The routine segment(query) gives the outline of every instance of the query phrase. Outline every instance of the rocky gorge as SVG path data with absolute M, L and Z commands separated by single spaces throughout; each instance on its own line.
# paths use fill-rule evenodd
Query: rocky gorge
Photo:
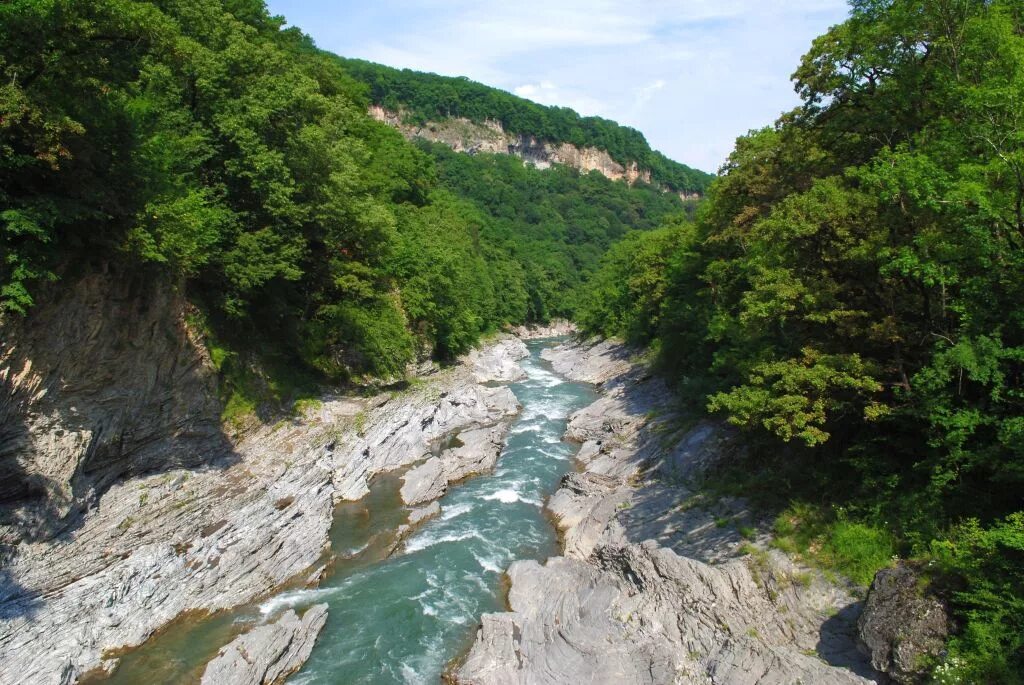
M 443 450 L 444 444 L 461 432 L 481 429 L 487 435 L 519 410 L 515 397 L 501 384 L 525 349 L 518 339 L 504 336 L 450 369 L 436 370 L 408 389 L 364 397 L 326 397 L 300 414 L 257 429 L 226 450 L 220 445 L 193 462 L 119 479 L 87 502 L 66 529 L 50 537 L 29 535 L 9 546 L 3 566 L 0 602 L 0 681 L 7 683 L 74 683 L 89 672 L 108 671 L 116 665 L 118 651 L 138 645 L 178 616 L 214 612 L 247 603 L 287 583 L 314 583 L 327 559 L 328 535 L 336 502 L 362 498 L 375 474 L 397 470 L 438 453 L 444 467 L 430 487 L 441 492 L 449 479 L 469 474 L 478 458 L 458 449 Z M 310 641 L 323 624 L 307 614 L 302 619 L 277 622 L 290 635 L 262 670 L 269 683 L 290 670 L 296 655 L 290 647 L 304 633 Z M 239 655 L 282 641 L 278 631 L 247 637 L 228 661 L 240 665 Z M 8 355 L 4 378 L 18 383 L 30 374 L 17 372 Z
M 409 539 L 424 522 L 457 517 L 466 505 L 442 499 L 453 485 L 497 467 L 521 404 L 507 385 L 525 379 L 526 340 L 569 335 L 571 323 L 558 323 L 497 336 L 448 369 L 428 368 L 410 387 L 366 396 L 328 396 L 296 415 L 259 428 L 198 467 L 178 467 L 116 481 L 82 515 L 76 527 L 51 539 L 22 540 L 6 561 L 0 617 L 0 681 L 15 683 L 101 682 L 123 653 L 185 616 L 208 614 L 262 601 L 287 588 L 298 589 L 282 613 L 261 611 L 261 619 L 241 623 L 202 658 L 202 683 L 280 683 L 305 664 L 328 625 L 329 605 L 318 600 L 335 590 L 318 589 L 338 553 L 329 539 L 337 503 L 365 498 L 377 474 L 400 473 L 397 493 L 406 511 L 386 554 L 404 555 L 434 543 Z M 541 352 L 554 374 L 599 388 L 597 400 L 570 415 L 564 430 L 578 465 L 542 504 L 559 530 L 559 555 L 515 561 L 507 568 L 507 611 L 484 613 L 469 652 L 449 665 L 448 678 L 461 683 L 884 683 L 876 668 L 901 670 L 918 655 L 914 641 L 891 634 L 902 610 L 885 599 L 888 585 L 872 595 L 864 616 L 855 590 L 828 580 L 769 547 L 765 523 L 742 499 L 710 496 L 703 486 L 708 471 L 743 447 L 733 432 L 712 421 L 683 422 L 670 390 L 620 343 L 570 341 Z M 943 615 L 929 606 L 917 608 L 929 648 Z M 500 490 L 482 499 L 515 502 L 522 496 Z
M 707 469 L 737 447 L 735 438 L 723 426 L 705 421 L 689 426 L 676 422 L 671 394 L 660 380 L 630 360 L 630 352 L 619 344 L 598 342 L 568 344 L 544 353 L 558 373 L 601 386 L 603 397 L 570 418 L 566 437 L 579 443 L 579 472 L 568 474 L 547 505 L 562 534 L 563 554 L 543 562 L 518 561 L 509 568 L 509 611 L 483 616 L 476 643 L 452 676 L 460 683 L 869 683 L 883 679 L 857 649 L 858 602 L 851 592 L 798 565 L 760 541 L 749 544 L 739 530 L 740 523 L 757 530 L 759 522 L 741 500 L 705 498 L 700 482 Z

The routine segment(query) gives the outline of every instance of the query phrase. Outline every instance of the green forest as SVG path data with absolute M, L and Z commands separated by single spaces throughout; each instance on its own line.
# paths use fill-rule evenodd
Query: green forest
M 565 142 L 580 147 L 594 147 L 605 150 L 623 166 L 635 161 L 642 168 L 650 170 L 653 182 L 677 192 L 703 193 L 711 179 L 710 175 L 672 160 L 651 149 L 641 132 L 599 117 L 583 117 L 570 108 L 544 106 L 462 77 L 446 77 L 405 69 L 401 70 L 360 60 L 342 59 L 342 63 L 352 76 L 367 84 L 372 101 L 391 111 L 402 112 L 407 118 L 420 124 L 450 117 L 462 117 L 476 122 L 498 120 L 506 131 L 557 143 Z
M 803 552 L 864 582 L 895 555 L 918 561 L 936 592 L 948 598 L 960 627 L 935 675 L 936 683 L 1018 683 L 1024 681 L 1024 289 L 1024 5 L 1016 1 L 970 2 L 856 0 L 850 18 L 816 40 L 793 75 L 803 106 L 740 140 L 694 222 L 669 223 L 656 231 L 632 234 L 606 254 L 577 318 L 588 332 L 619 336 L 650 347 L 695 414 L 709 412 L 740 428 L 754 447 L 744 466 L 719 475 L 723 486 L 778 510 L 776 545 Z
M 250 411 L 259 399 L 247 375 L 254 365 L 285 371 L 270 399 L 286 399 L 293 386 L 368 376 L 401 378 L 408 363 L 426 355 L 450 360 L 499 326 L 573 315 L 577 289 L 607 246 L 633 228 L 651 227 L 685 207 L 676 195 L 564 169 L 538 171 L 510 158 L 462 157 L 438 148 L 419 148 L 368 116 L 369 88 L 349 74 L 349 63 L 317 49 L 308 37 L 269 14 L 261 0 L 53 1 L 18 0 L 0 5 L 0 146 L 0 305 L 5 316 L 29 316 L 35 300 L 77 272 L 108 267 L 161 279 L 198 306 L 197 319 L 225 376 L 230 413 Z M 626 132 L 605 121 L 607 132 Z

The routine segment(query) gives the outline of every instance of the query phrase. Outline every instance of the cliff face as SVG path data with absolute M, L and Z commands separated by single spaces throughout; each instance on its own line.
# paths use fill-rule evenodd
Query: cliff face
M 202 347 L 189 337 L 184 321 L 185 302 L 168 288 L 119 275 L 98 272 L 73 281 L 65 280 L 31 310 L 29 317 L 0 323 L 0 542 L 51 537 L 67 525 L 69 516 L 87 506 L 118 478 L 172 467 L 197 465 L 229 449 L 220 429 L 215 376 Z
M 167 441 L 130 453 L 135 467 L 154 463 L 159 471 L 119 480 L 97 495 L 95 505 L 75 520 L 74 534 L 20 544 L 0 564 L 0 683 L 15 685 L 67 685 L 94 668 L 111 669 L 117 659 L 111 652 L 138 645 L 183 612 L 213 612 L 245 604 L 285 584 L 318 584 L 337 501 L 363 498 L 374 475 L 402 469 L 427 458 L 462 434 L 508 421 L 520 408 L 506 380 L 516 376 L 517 341 L 502 339 L 446 370 L 435 369 L 413 388 L 370 396 L 325 396 L 321 404 L 282 421 L 254 428 L 227 452 L 214 451 L 202 468 L 162 468 L 176 438 L 182 451 L 202 455 L 195 438 L 188 440 L 175 425 L 202 410 L 203 387 L 189 379 L 207 377 L 203 365 L 194 373 L 169 367 L 176 351 L 182 365 L 194 358 L 187 337 L 172 340 L 175 320 L 156 317 L 156 312 L 176 312 L 176 297 L 144 297 L 117 290 L 128 328 L 145 331 L 155 322 L 154 336 L 141 341 L 161 363 L 151 365 L 134 351 L 128 353 L 150 377 L 158 374 L 178 392 L 155 390 L 152 401 L 144 395 L 152 387 L 133 379 L 141 373 L 125 365 L 110 370 L 131 373 L 132 378 L 116 383 L 120 396 L 132 393 L 140 408 L 113 401 L 108 418 L 99 413 L 96 398 L 70 388 L 61 407 L 88 406 L 94 420 L 127 424 L 129 419 L 169 402 L 176 412 L 164 409 L 141 427 L 157 439 L 168 430 Z M 321 626 L 308 611 L 301 624 L 276 622 L 269 631 L 253 631 L 224 650 L 228 663 L 216 663 L 204 681 L 229 682 L 254 663 L 285 672 L 308 655 L 304 646 Z M 137 308 L 148 300 L 155 315 L 138 316 Z M 254 661 L 232 659 L 240 648 Z M 444 449 L 440 457 L 446 464 L 457 456 Z M 44 433 L 30 435 L 37 444 L 45 444 Z M 130 339 L 127 333 L 115 333 L 123 346 Z
M 437 122 L 429 122 L 422 126 L 405 123 L 401 114 L 373 105 L 369 111 L 370 116 L 400 130 L 407 139 L 419 138 L 444 144 L 456 151 L 471 154 L 484 153 L 513 155 L 538 168 L 545 169 L 554 164 L 561 164 L 578 169 L 583 172 L 597 171 L 612 180 L 623 180 L 632 185 L 639 181 L 652 183 L 650 170 L 639 168 L 636 161 L 624 166 L 612 158 L 606 151 L 591 147 L 579 148 L 571 144 L 546 142 L 535 137 L 506 132 L 499 121 L 489 120 L 479 123 L 463 118 L 452 118 Z

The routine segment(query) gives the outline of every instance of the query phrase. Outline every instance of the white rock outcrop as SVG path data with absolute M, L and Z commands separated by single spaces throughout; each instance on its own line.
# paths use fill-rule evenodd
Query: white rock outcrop
M 499 121 L 489 120 L 478 123 L 462 117 L 454 117 L 421 125 L 406 122 L 402 114 L 374 105 L 367 111 L 371 117 L 397 129 L 408 139 L 421 139 L 445 144 L 455 151 L 471 154 L 483 153 L 512 155 L 539 169 L 547 169 L 553 164 L 562 164 L 584 172 L 597 171 L 611 180 L 623 180 L 631 185 L 639 181 L 650 184 L 652 179 L 650 170 L 642 168 L 634 161 L 624 165 L 613 159 L 607 151 L 592 147 L 579 148 L 569 143 L 553 143 L 530 136 L 506 132 Z
M 522 339 L 510 336 L 502 336 L 494 342 L 472 350 L 465 356 L 465 362 L 472 367 L 475 379 L 481 383 L 494 382 L 507 383 L 522 380 L 527 375 L 518 362 L 529 356 L 529 351 Z

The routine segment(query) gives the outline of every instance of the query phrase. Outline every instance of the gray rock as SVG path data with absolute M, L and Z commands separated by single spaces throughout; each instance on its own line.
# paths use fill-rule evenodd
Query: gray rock
M 415 505 L 437 499 L 444 495 L 449 485 L 472 475 L 488 472 L 494 468 L 501 451 L 508 424 L 503 423 L 496 426 L 461 432 L 456 438 L 461 444 L 443 451 L 440 456 L 430 458 L 405 474 L 401 495 L 406 504 Z
M 801 600 L 791 588 L 774 603 L 742 559 L 715 568 L 677 555 L 653 543 L 600 548 L 590 562 L 556 556 L 543 566 L 533 561 L 514 563 L 508 571 L 512 584 L 509 599 L 512 612 L 485 616 L 470 655 L 455 676 L 462 683 L 650 683 L 841 683 L 850 685 L 871 682 L 803 653 L 812 651 L 817 639 L 816 622 L 795 611 Z
M 392 471 L 424 459 L 433 453 L 435 447 L 460 431 L 484 425 L 492 425 L 517 413 L 521 407 L 509 388 L 478 385 L 465 366 L 437 379 L 432 389 L 380 405 L 365 412 L 364 421 L 366 427 L 362 433 L 347 432 L 339 438 L 335 451 L 337 466 L 333 478 L 337 499 L 357 500 L 368 492 L 368 479 L 378 473 Z
M 471 367 L 462 364 L 438 373 L 412 390 L 369 398 L 325 398 L 321 406 L 293 419 L 258 427 L 232 446 L 200 455 L 204 468 L 177 468 L 119 480 L 95 496 L 95 504 L 77 519 L 76 529 L 53 540 L 25 540 L 4 560 L 0 576 L 0 682 L 16 685 L 72 682 L 89 669 L 113 667 L 108 652 L 138 645 L 181 613 L 194 610 L 216 611 L 244 604 L 287 582 L 307 579 L 322 560 L 337 500 L 364 495 L 368 477 L 420 461 L 452 434 L 494 424 L 519 411 L 514 395 L 506 387 L 484 387 L 476 382 Z M 190 393 L 196 387 L 185 383 L 175 392 Z M 58 432 L 50 440 L 59 445 Z
M 308 608 L 300 620 L 293 610 L 289 610 L 273 623 L 257 627 L 228 644 L 207 666 L 202 677 L 202 685 L 271 685 L 283 682 L 286 677 L 299 669 L 309 657 L 317 637 L 327 621 L 327 604 L 319 604 Z
M 545 325 L 532 324 L 518 326 L 512 329 L 512 333 L 522 340 L 532 340 L 575 335 L 578 331 L 576 325 L 571 322 L 564 319 L 556 319 Z
M 633 351 L 620 344 L 595 339 L 587 342 L 572 341 L 556 347 L 542 350 L 541 357 L 551 362 L 556 372 L 575 381 L 602 384 L 633 371 L 634 367 L 631 361 Z
M 454 677 L 461 683 L 706 683 L 710 685 L 768 683 L 868 683 L 874 672 L 856 650 L 849 612 L 855 601 L 846 591 L 801 568 L 777 551 L 762 551 L 747 557 L 736 526 L 718 526 L 716 518 L 749 522 L 744 502 L 735 499 L 704 502 L 698 489 L 704 471 L 730 448 L 734 435 L 715 423 L 702 423 L 682 429 L 667 408 L 674 405 L 665 385 L 630 362 L 630 351 L 611 342 L 565 344 L 543 354 L 559 372 L 579 380 L 602 384 L 604 396 L 570 418 L 566 436 L 582 443 L 577 460 L 585 471 L 567 475 L 547 505 L 562 535 L 563 555 L 545 563 L 516 562 L 509 568 L 511 612 L 484 615 L 474 646 Z
M 937 658 L 943 649 L 950 630 L 947 606 L 939 599 L 922 593 L 919 587 L 920 574 L 908 564 L 899 565 L 879 571 L 873 580 L 858 626 L 861 647 L 870 657 L 874 667 L 887 673 L 898 683 L 913 683 L 921 681 L 926 674 L 928 662 Z
M 471 350 L 466 357 L 466 363 L 471 366 L 476 381 L 481 383 L 492 382 L 512 382 L 520 380 L 527 376 L 518 361 L 529 356 L 529 350 L 520 338 L 511 336 L 503 336 L 489 344 L 477 349 Z
M 410 513 L 408 523 L 410 526 L 414 526 L 425 521 L 438 516 L 441 514 L 441 507 L 439 502 L 433 501 L 428 505 L 414 509 Z
M 120 275 L 93 274 L 49 288 L 26 318 L 0 316 L 0 544 L 15 544 L 22 539 L 45 540 L 77 525 L 78 515 L 118 479 L 153 471 L 201 465 L 229 451 L 228 441 L 221 435 L 215 373 L 204 347 L 192 338 L 185 322 L 187 305 L 169 284 L 159 287 Z

